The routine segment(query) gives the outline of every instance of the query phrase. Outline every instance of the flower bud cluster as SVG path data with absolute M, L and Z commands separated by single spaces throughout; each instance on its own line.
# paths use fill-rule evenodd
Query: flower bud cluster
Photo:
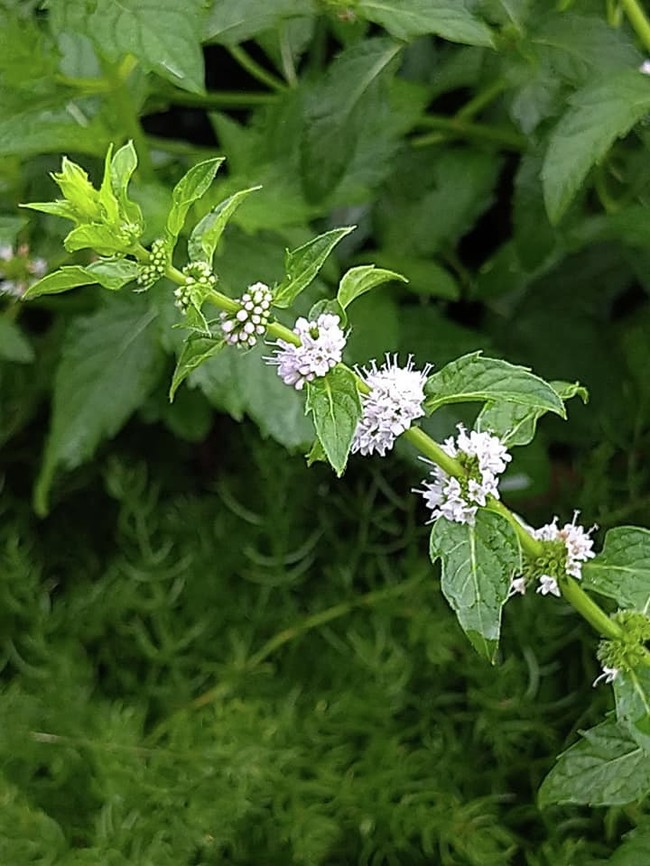
M 144 290 L 151 288 L 156 282 L 164 276 L 169 262 L 167 247 L 164 240 L 159 239 L 152 242 L 149 263 L 141 265 L 137 279 L 137 283 Z
M 632 671 L 644 662 L 646 655 L 645 644 L 650 638 L 650 619 L 644 612 L 632 610 L 621 610 L 612 615 L 611 619 L 622 630 L 620 639 L 604 640 L 600 642 L 597 652 L 597 657 L 601 664 L 603 672 L 594 682 L 594 686 L 603 679 L 606 683 L 612 682 L 620 672 Z
M 208 263 L 201 261 L 188 264 L 181 270 L 185 278 L 185 283 L 174 291 L 176 306 L 184 313 L 193 302 L 200 306 L 206 295 L 216 284 L 217 279 Z
M 221 326 L 226 342 L 233 345 L 251 348 L 257 343 L 257 339 L 265 333 L 270 317 L 270 310 L 273 298 L 272 292 L 267 285 L 261 282 L 257 282 L 249 287 L 239 300 L 241 307 L 235 314 L 221 312 Z
M 10 244 L 2 244 L 0 248 L 0 269 L 5 277 L 0 280 L 0 293 L 19 299 L 23 297 L 28 288 L 38 279 L 45 275 L 48 267 L 47 263 L 42 257 L 30 258 L 28 244 L 21 244 L 15 250 Z
M 423 416 L 424 386 L 432 366 L 427 364 L 422 371 L 415 370 L 410 355 L 405 367 L 399 367 L 396 355 L 392 359 L 387 353 L 385 363 L 379 369 L 374 359 L 369 366 L 356 371 L 370 389 L 369 393 L 361 394 L 362 412 L 354 437 L 351 449 L 352 453 L 359 452 L 365 456 L 378 452 L 382 457 L 393 448 L 396 438 L 410 428 L 413 420 Z
M 316 320 L 310 321 L 301 317 L 296 321 L 293 331 L 300 339 L 300 346 L 279 339 L 276 345 L 275 355 L 266 359 L 267 363 L 277 366 L 279 375 L 283 382 L 299 390 L 303 388 L 305 383 L 326 375 L 328 371 L 341 361 L 346 341 L 346 335 L 340 326 L 340 320 L 338 315 L 327 313 L 321 313 Z
M 455 522 L 473 524 L 479 506 L 485 506 L 489 497 L 499 498 L 498 477 L 506 468 L 512 458 L 498 437 L 486 432 L 466 431 L 463 425 L 458 425 L 458 436 L 448 438 L 442 445 L 443 450 L 458 461 L 465 470 L 465 474 L 459 478 L 450 476 L 434 463 L 429 474 L 433 480 L 423 482 L 423 489 L 415 491 L 421 494 L 431 512 L 431 522 L 441 516 Z

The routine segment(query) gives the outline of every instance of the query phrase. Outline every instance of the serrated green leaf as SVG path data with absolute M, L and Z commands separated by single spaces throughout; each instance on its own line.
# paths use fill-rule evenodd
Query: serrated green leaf
M 441 589 L 458 618 L 460 624 L 476 651 L 491 662 L 495 659 L 499 640 L 502 608 L 508 596 L 512 576 L 521 566 L 521 554 L 515 531 L 500 515 L 479 509 L 474 526 L 452 522 L 439 517 L 433 525 L 430 541 L 430 556 L 433 563 L 441 558 Z
M 70 328 L 64 341 L 60 363 L 55 374 L 51 423 L 42 464 L 34 494 L 35 510 L 42 515 L 47 513 L 49 494 L 57 468 L 73 469 L 91 458 L 102 440 L 114 436 L 131 414 L 142 402 L 158 379 L 164 366 L 155 325 L 156 314 L 131 294 L 127 302 L 116 299 L 89 316 L 78 318 Z
M 310 309 L 307 317 L 309 321 L 314 321 L 322 314 L 331 314 L 339 317 L 339 323 L 342 328 L 347 327 L 348 318 L 345 311 L 336 299 L 322 299 L 314 304 Z
M 334 229 L 316 237 L 300 247 L 286 253 L 285 266 L 286 275 L 274 291 L 274 306 L 282 308 L 290 306 L 298 295 L 312 282 L 332 250 L 340 240 L 354 230 L 355 226 Z
M 170 243 L 174 244 L 183 226 L 191 205 L 202 197 L 210 186 L 219 168 L 225 159 L 218 157 L 206 160 L 192 167 L 175 186 L 172 192 L 172 204 L 167 221 L 167 233 Z
M 120 221 L 120 214 L 119 203 L 113 189 L 111 171 L 111 165 L 113 146 L 114 145 L 110 144 L 105 156 L 103 177 L 99 192 L 99 202 L 102 208 L 104 219 L 109 223 L 113 225 L 119 225 Z
M 326 376 L 307 383 L 307 392 L 306 411 L 312 413 L 317 434 L 329 462 L 339 477 L 343 474 L 359 419 L 361 415 L 361 404 L 355 377 L 352 372 L 342 367 L 336 367 L 328 372 Z
M 582 580 L 584 587 L 616 600 L 620 607 L 645 611 L 650 602 L 650 530 L 631 526 L 611 528 L 607 533 L 602 551 L 593 559 L 583 565 Z
M 83 249 L 92 249 L 104 256 L 110 256 L 116 254 L 126 254 L 131 243 L 119 234 L 112 226 L 96 223 L 88 223 L 83 225 L 79 225 L 71 230 L 64 240 L 64 247 L 69 253 Z
M 212 264 L 214 253 L 225 228 L 234 213 L 249 194 L 262 188 L 259 186 L 255 186 L 244 190 L 238 191 L 220 203 L 209 213 L 199 221 L 192 232 L 188 244 L 188 254 L 191 262 L 202 260 Z
M 104 55 L 115 61 L 128 54 L 134 54 L 145 70 L 155 72 L 180 87 L 191 92 L 200 93 L 204 92 L 204 66 L 200 42 L 203 30 L 203 14 L 204 4 L 199 0 L 190 0 L 180 4 L 175 0 L 97 0 L 93 14 L 87 18 L 86 29 Z
M 433 34 L 454 42 L 458 42 L 470 45 L 489 47 L 493 45 L 492 33 L 486 24 L 473 14 L 465 0 L 359 0 L 355 9 L 366 18 L 385 27 L 395 38 L 408 40 L 420 35 Z
M 43 295 L 60 293 L 72 288 L 84 285 L 91 285 L 97 283 L 98 279 L 89 275 L 86 268 L 79 266 L 66 266 L 45 276 L 34 283 L 28 288 L 23 297 L 27 300 Z
M 546 413 L 546 409 L 536 408 L 509 402 L 488 402 L 483 407 L 475 423 L 475 429 L 481 431 L 488 431 L 498 436 L 505 445 L 509 447 L 529 444 L 534 438 L 538 420 Z M 563 401 L 579 395 L 586 404 L 588 397 L 586 389 L 577 383 L 570 383 L 555 381 L 549 383 L 553 389 Z
M 545 779 L 539 791 L 539 806 L 569 803 L 597 806 L 614 805 L 624 805 L 643 797 L 650 789 L 650 757 L 631 737 L 625 728 L 613 721 L 606 721 L 582 734 L 583 739 L 559 756 L 556 764 Z
M 376 86 L 402 47 L 390 39 L 376 38 L 355 44 L 336 58 L 321 81 L 315 86 L 308 99 L 306 113 L 306 126 L 301 151 L 301 163 L 305 192 L 312 201 L 321 201 L 333 192 L 352 161 L 359 135 L 357 120 L 366 125 L 368 116 L 374 116 L 378 111 Z
M 122 288 L 123 286 L 136 279 L 139 273 L 139 267 L 136 262 L 122 258 L 114 259 L 100 259 L 87 265 L 84 269 L 88 276 L 92 277 L 94 282 L 109 290 L 117 290 Z
M 137 154 L 133 142 L 129 142 L 118 149 L 112 158 L 110 168 L 111 185 L 114 193 L 119 203 L 120 211 L 128 221 L 139 226 L 143 225 L 142 213 L 138 204 L 130 200 L 128 196 L 128 185 L 138 163 Z
M 569 108 L 556 127 L 551 136 L 542 171 L 546 207 L 552 224 L 558 222 L 573 199 L 592 166 L 603 158 L 617 137 L 625 136 L 650 110 L 650 80 L 636 70 L 628 71 L 587 85 L 572 96 Z
M 378 268 L 374 265 L 365 265 L 352 268 L 346 272 L 339 284 L 337 299 L 343 310 L 356 298 L 383 283 L 393 280 L 403 282 L 408 282 L 407 278 L 390 270 Z
M 616 703 L 616 713 L 619 723 L 627 728 L 633 739 L 650 754 L 650 668 L 640 667 L 630 671 L 619 671 L 614 680 L 613 686 Z
M 109 132 L 101 118 L 90 116 L 86 105 L 79 105 L 77 101 L 71 102 L 68 95 L 63 105 L 21 108 L 4 108 L 0 100 L 0 156 L 19 155 L 22 159 L 31 154 L 56 153 L 71 151 L 102 157 L 110 138 Z
M 533 374 L 526 368 L 496 359 L 484 358 L 480 351 L 464 356 L 446 365 L 443 369 L 429 377 L 425 386 L 425 392 L 428 396 L 424 406 L 431 413 L 442 405 L 463 402 L 504 401 L 554 412 L 562 417 L 566 417 L 563 402 L 551 385 Z
M 309 451 L 305 456 L 308 468 L 317 462 L 323 462 L 327 463 L 328 459 L 323 447 L 319 439 L 316 439 Z
M 226 344 L 224 340 L 207 337 L 192 333 L 186 340 L 176 365 L 169 392 L 169 400 L 173 401 L 176 391 L 185 379 L 197 368 L 207 360 L 219 354 Z
M 74 210 L 70 204 L 62 199 L 50 202 L 21 203 L 20 207 L 57 216 L 75 221 L 76 218 Z
M 0 359 L 20 363 L 28 363 L 34 360 L 34 352 L 29 342 L 22 332 L 19 326 L 5 317 L 0 315 Z

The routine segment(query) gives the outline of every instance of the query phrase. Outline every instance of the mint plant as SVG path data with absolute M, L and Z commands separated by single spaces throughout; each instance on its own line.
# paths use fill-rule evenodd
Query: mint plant
M 0 651 L 7 758 L 3 862 L 199 862 L 297 862 L 500 864 L 523 858 L 528 866 L 595 866 L 633 829 L 607 863 L 636 864 L 647 847 L 650 549 L 648 337 L 650 18 L 639 0 L 381 0 L 214 0 L 198 3 L 55 0 L 4 4 L 0 18 L 6 44 L 0 63 L 0 431 L 3 502 Z M 208 765 L 243 781 L 236 794 L 212 780 L 198 796 L 188 781 L 182 820 L 150 791 L 166 791 L 178 742 L 196 780 L 206 769 L 191 751 L 199 740 Z M 269 685 L 251 684 L 308 634 L 304 663 L 317 685 L 307 688 L 294 667 Z M 151 786 L 110 758 L 111 734 L 157 766 Z M 100 805 L 82 808 L 66 774 L 80 755 L 92 753 L 93 771 L 81 772 L 78 790 L 99 790 Z M 441 591 L 476 657 L 463 655 L 446 609 L 427 617 L 439 573 Z M 321 531 L 332 556 L 314 552 L 319 588 L 299 586 Z M 213 711 L 228 746 L 206 744 L 201 714 Z M 207 579 L 220 550 L 233 581 L 221 592 Z M 367 765 L 338 757 L 372 729 Z M 529 785 L 541 810 L 497 805 Z M 455 732 L 438 751 L 426 727 L 428 716 Z M 70 538 L 60 522 L 79 497 L 88 501 Z M 115 531 L 117 547 L 101 571 L 94 548 Z M 86 709 L 75 701 L 92 678 L 104 682 Z M 432 754 L 447 782 L 439 798 L 428 760 Z M 28 817 L 46 848 L 19 837 Z M 214 797 L 224 818 L 220 836 L 209 822 Z M 240 523 L 215 512 L 211 487 Z M 404 622 L 387 626 L 383 605 L 393 604 Z M 52 710 L 62 693 L 78 720 Z M 581 826 L 555 821 L 568 803 Z M 268 533 L 250 489 L 267 501 Z M 69 750 L 70 759 L 41 758 L 49 747 Z M 307 754 L 312 723 L 324 747 Z M 165 487 L 188 483 L 171 507 Z M 468 706 L 459 706 L 457 679 L 468 685 Z M 235 449 L 246 484 L 228 466 Z M 79 660 L 77 646 L 90 647 L 88 669 Z M 440 676 L 444 694 L 425 700 Z M 455 747 L 473 741 L 471 757 Z M 263 750 L 273 740 L 278 762 Z
M 411 358 L 402 368 L 396 356 L 357 372 L 342 363 L 347 337 L 347 310 L 357 297 L 384 281 L 403 280 L 402 276 L 367 264 L 343 275 L 335 300 L 320 301 L 290 329 L 271 316 L 272 308 L 289 309 L 319 273 L 331 251 L 352 228 L 334 229 L 285 254 L 285 276 L 271 287 L 262 281 L 250 286 L 235 300 L 218 291 L 218 274 L 213 272 L 213 256 L 229 215 L 234 214 L 233 197 L 221 202 L 192 229 L 187 249 L 189 263 L 179 269 L 171 263 L 190 206 L 207 192 L 221 161 L 211 159 L 190 169 L 174 188 L 164 237 L 154 241 L 149 251 L 138 242 L 145 228 L 139 208 L 129 199 L 127 185 L 138 161 L 131 141 L 113 155 L 109 148 L 100 190 L 93 189 L 83 169 L 66 159 L 54 177 L 64 199 L 30 204 L 26 207 L 70 218 L 76 225 L 63 241 L 67 250 L 94 249 L 99 257 L 88 266 L 65 266 L 33 283 L 24 294 L 25 301 L 94 282 L 114 292 L 135 280 L 137 292 L 152 290 L 161 277 L 175 285 L 172 295 L 185 336 L 172 381 L 171 400 L 182 382 L 218 353 L 247 351 L 264 335 L 276 338 L 274 352 L 266 358 L 286 386 L 306 393 L 305 411 L 313 417 L 315 437 L 308 461 L 327 460 L 340 477 L 352 452 L 387 455 L 400 435 L 411 442 L 433 467 L 420 492 L 431 513 L 430 559 L 441 562 L 441 587 L 473 647 L 489 662 L 496 661 L 503 609 L 508 599 L 533 587 L 539 595 L 564 597 L 603 637 L 597 653 L 603 672 L 596 680 L 615 684 L 617 716 L 586 732 L 583 739 L 562 756 L 541 787 L 543 804 L 568 802 L 613 805 L 634 801 L 648 792 L 646 727 L 650 718 L 649 708 L 650 624 L 645 566 L 650 554 L 650 530 L 628 527 L 638 544 L 621 552 L 622 578 L 608 591 L 620 608 L 609 616 L 583 587 L 598 590 L 588 577 L 609 566 L 606 550 L 595 556 L 591 534 L 573 520 L 560 528 L 557 519 L 534 531 L 501 501 L 498 481 L 511 459 L 507 444 L 517 445 L 522 426 L 529 426 L 526 444 L 534 437 L 534 422 L 547 411 L 566 418 L 565 400 L 585 391 L 578 385 L 548 383 L 521 367 L 473 353 L 453 361 L 437 372 L 415 370 Z M 438 444 L 413 422 L 443 406 L 466 401 L 482 404 L 472 432 L 459 425 L 458 435 Z M 625 598 L 642 581 L 642 603 L 631 607 Z M 51 478 L 47 475 L 38 495 L 44 501 Z

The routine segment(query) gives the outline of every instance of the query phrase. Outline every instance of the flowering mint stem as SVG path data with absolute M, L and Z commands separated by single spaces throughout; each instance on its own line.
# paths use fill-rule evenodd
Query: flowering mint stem
M 638 0 L 621 0 L 621 3 L 632 26 L 644 46 L 646 50 L 650 51 L 650 21 L 643 10 Z
M 601 635 L 614 639 L 621 638 L 621 630 L 572 578 L 568 577 L 560 583 L 563 596 Z M 438 465 L 448 474 L 457 477 L 462 476 L 463 470 L 457 460 L 450 456 L 420 428 L 412 427 L 402 435 L 426 457 Z M 524 552 L 534 558 L 540 556 L 544 550 L 543 544 L 532 536 L 512 512 L 500 501 L 491 496 L 486 507 L 490 510 L 501 515 L 514 529 Z M 238 312 L 242 307 L 238 302 L 215 290 L 210 290 L 206 299 L 220 309 L 230 314 Z M 271 322 L 267 328 L 268 335 L 299 346 L 300 340 L 292 330 L 277 322 Z M 186 284 L 186 277 L 172 265 L 167 265 L 166 277 L 178 285 Z M 148 251 L 139 244 L 133 247 L 133 254 L 141 261 L 147 263 L 150 258 Z M 369 390 L 364 381 L 354 373 L 360 391 L 365 393 Z M 212 698 L 213 690 L 193 703 L 199 706 Z M 314 619 L 315 625 L 321 621 L 318 614 Z M 344 613 L 348 606 L 337 606 L 336 611 L 340 607 Z M 650 665 L 650 653 L 647 653 L 647 664 Z M 347 369 L 346 365 L 339 364 Z

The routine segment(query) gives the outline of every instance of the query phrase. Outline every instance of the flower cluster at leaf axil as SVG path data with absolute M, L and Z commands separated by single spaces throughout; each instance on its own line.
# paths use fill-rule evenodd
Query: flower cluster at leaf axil
M 499 476 L 504 472 L 512 457 L 498 437 L 486 432 L 472 431 L 468 433 L 462 425 L 458 425 L 458 436 L 447 438 L 441 447 L 451 457 L 455 458 L 466 472 L 460 477 L 450 476 L 437 465 L 427 461 L 432 467 L 430 471 L 431 481 L 424 480 L 421 490 L 415 491 L 422 495 L 427 506 L 431 511 L 431 521 L 443 516 L 453 522 L 473 524 L 479 507 L 486 505 L 489 497 L 499 498 L 498 483 Z
M 620 610 L 612 615 L 611 620 L 620 628 L 620 638 L 616 639 L 602 640 L 598 647 L 597 656 L 602 668 L 602 673 L 594 680 L 594 685 L 603 680 L 607 683 L 611 683 L 622 672 L 629 672 L 643 664 L 646 656 L 645 644 L 650 640 L 650 620 L 646 614 L 640 611 L 632 610 Z
M 29 254 L 30 250 L 28 244 L 21 244 L 15 250 L 10 244 L 2 244 L 0 248 L 0 272 L 4 276 L 0 281 L 0 294 L 8 295 L 18 299 L 22 298 L 29 287 L 38 279 L 46 274 L 48 267 L 47 262 L 41 258 L 30 258 Z
M 538 581 L 537 592 L 543 595 L 551 594 L 557 597 L 561 595 L 559 582 L 566 574 L 576 579 L 581 579 L 583 563 L 595 556 L 591 534 L 595 527 L 587 530 L 576 523 L 579 512 L 575 511 L 572 523 L 567 523 L 560 528 L 556 516 L 551 523 L 538 529 L 530 530 L 533 537 L 543 542 L 544 552 L 528 562 L 525 575 L 517 577 L 512 583 L 511 594 L 524 594 L 529 583 Z
M 200 306 L 208 292 L 215 286 L 217 279 L 208 263 L 203 261 L 197 261 L 184 266 L 182 272 L 185 277 L 185 283 L 177 288 L 174 292 L 176 306 L 183 312 L 187 310 L 191 304 Z
M 166 243 L 161 238 L 152 242 L 149 262 L 145 264 L 141 264 L 137 280 L 138 285 L 144 290 L 150 288 L 160 279 L 165 275 L 167 267 L 169 263 L 169 255 Z
M 268 363 L 277 366 L 278 375 L 285 383 L 301 391 L 306 383 L 324 375 L 341 361 L 346 342 L 346 333 L 341 329 L 339 315 L 323 313 L 312 322 L 302 317 L 297 319 L 293 331 L 301 341 L 299 346 L 280 339 L 276 343 L 275 355 L 266 359 Z
M 370 391 L 361 394 L 362 414 L 357 427 L 351 449 L 353 453 L 358 452 L 365 456 L 377 453 L 381 456 L 393 448 L 396 438 L 410 428 L 413 421 L 423 416 L 424 386 L 432 365 L 426 365 L 423 371 L 415 370 L 410 356 L 405 367 L 399 367 L 396 355 L 392 359 L 387 353 L 385 361 L 379 369 L 374 359 L 369 366 L 356 370 Z
M 257 342 L 258 337 L 265 333 L 270 317 L 270 310 L 273 298 L 272 292 L 267 285 L 261 282 L 257 282 L 249 287 L 239 300 L 242 308 L 235 313 L 221 312 L 221 326 L 226 342 L 231 345 L 252 348 Z

